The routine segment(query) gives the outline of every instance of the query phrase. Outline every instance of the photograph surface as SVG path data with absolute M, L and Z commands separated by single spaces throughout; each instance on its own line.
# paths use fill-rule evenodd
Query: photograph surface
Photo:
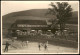
M 2 41 L 1 48 L 1 53 L 4 54 L 11 54 L 9 53 L 14 54 L 18 53 L 25 54 L 44 54 L 42 53 L 47 54 L 56 54 L 60 53 L 67 54 L 72 53 L 70 54 L 75 53 L 73 54 L 79 53 L 79 48 L 78 50 L 79 46 L 78 47 L 79 40 L 79 36 L 78 32 L 79 33 L 78 29 L 79 25 L 79 2 L 77 1 L 73 2 L 75 1 L 1 1 L 1 43 Z

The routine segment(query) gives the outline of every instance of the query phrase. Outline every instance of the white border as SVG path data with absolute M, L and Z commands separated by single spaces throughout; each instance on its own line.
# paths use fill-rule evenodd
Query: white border
M 2 14 L 1 17 L 1 54 L 79 54 L 79 1 L 74 1 L 78 3 L 78 53 L 3 53 L 2 50 Z M 72 2 L 70 1 L 50 1 L 53 2 Z M 38 2 L 40 2 L 39 0 Z M 32 2 L 32 1 L 31 0 L 31 2 Z M 34 2 L 34 1 L 33 0 L 33 2 Z
M 78 55 L 79 53 L 79 0 L 78 2 Z

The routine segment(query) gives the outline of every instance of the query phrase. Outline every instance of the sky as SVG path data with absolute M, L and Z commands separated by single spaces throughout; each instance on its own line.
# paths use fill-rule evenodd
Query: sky
M 2 16 L 8 14 L 9 13 L 21 11 L 25 10 L 36 9 L 47 9 L 51 7 L 49 4 L 52 2 L 56 3 L 53 1 L 1 1 L 1 14 Z M 78 2 L 77 1 L 73 2 L 75 1 L 68 1 L 68 2 L 71 6 L 73 9 L 73 11 L 78 11 Z M 60 2 L 61 2 L 61 1 L 60 0 Z

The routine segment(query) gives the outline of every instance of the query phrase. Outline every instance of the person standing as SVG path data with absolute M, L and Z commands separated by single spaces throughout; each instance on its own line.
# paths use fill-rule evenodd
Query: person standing
M 10 44 L 7 42 L 6 41 L 4 52 L 8 52 L 8 48 Z
M 41 47 L 40 42 L 38 46 L 39 48 L 39 52 L 41 49 L 40 50 Z
M 45 43 L 44 47 L 46 51 L 47 49 L 47 45 Z

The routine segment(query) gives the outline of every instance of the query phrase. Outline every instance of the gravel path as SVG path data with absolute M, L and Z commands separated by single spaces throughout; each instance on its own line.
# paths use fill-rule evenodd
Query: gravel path
M 78 49 L 74 48 L 65 47 L 52 45 L 50 44 L 48 44 L 48 49 L 46 50 L 45 51 L 44 46 L 41 46 L 41 50 L 39 50 L 38 45 L 38 43 L 36 42 L 29 42 L 27 47 L 26 43 L 23 43 L 24 45 L 22 48 L 22 42 L 18 41 L 16 41 L 12 44 L 14 45 L 18 48 L 17 49 L 10 46 L 9 47 L 9 51 L 7 52 L 2 52 L 5 53 L 77 53 L 78 51 Z M 4 48 L 4 44 L 2 49 L 3 51 Z M 16 44 L 15 45 L 15 43 L 16 43 Z

